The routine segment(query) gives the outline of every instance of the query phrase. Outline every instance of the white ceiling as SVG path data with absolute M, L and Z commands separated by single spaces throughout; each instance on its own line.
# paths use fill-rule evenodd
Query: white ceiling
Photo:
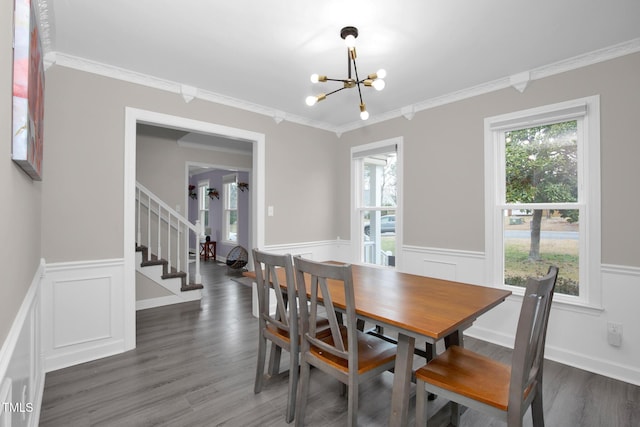
M 334 94 L 312 108 L 305 105 L 305 97 L 310 94 L 329 91 L 338 87 L 328 83 L 313 85 L 308 77 L 315 72 L 337 78 L 346 78 L 346 49 L 338 33 L 343 26 L 352 25 L 360 29 L 357 41 L 358 69 L 361 76 L 385 67 L 388 73 L 385 91 L 379 92 L 365 87 L 363 96 L 371 116 L 368 123 L 402 115 L 457 97 L 463 97 L 490 88 L 508 87 L 512 77 L 526 81 L 582 65 L 640 50 L 640 0 L 406 0 L 402 1 L 376 0 L 252 0 L 217 1 L 193 0 L 168 1 L 164 0 L 37 0 L 40 11 L 44 51 L 49 62 L 98 70 L 114 69 L 121 76 L 150 76 L 158 81 L 171 83 L 200 98 L 215 100 L 292 121 L 309 124 L 339 132 L 362 126 L 359 116 L 357 91 L 353 89 Z

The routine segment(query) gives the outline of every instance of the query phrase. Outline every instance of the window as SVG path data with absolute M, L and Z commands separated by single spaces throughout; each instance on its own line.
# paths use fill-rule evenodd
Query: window
M 521 294 L 527 277 L 544 275 L 549 265 L 558 265 L 560 272 L 556 286 L 556 300 L 596 306 L 600 306 L 600 243 L 599 100 L 597 96 L 485 119 L 485 153 L 486 235 L 489 282 L 502 284 Z
M 400 198 L 401 138 L 352 148 L 352 192 L 353 196 L 352 241 L 359 243 L 355 247 L 355 259 L 360 262 L 392 267 L 397 265 L 398 248 L 400 247 L 400 223 L 399 202 Z
M 223 176 L 223 240 L 231 242 L 237 243 L 238 239 L 237 233 L 238 229 L 237 192 L 237 178 L 236 174 L 232 174 Z
M 198 218 L 202 226 L 205 231 L 209 229 L 209 199 L 208 195 L 209 181 L 208 180 L 204 181 L 198 181 Z

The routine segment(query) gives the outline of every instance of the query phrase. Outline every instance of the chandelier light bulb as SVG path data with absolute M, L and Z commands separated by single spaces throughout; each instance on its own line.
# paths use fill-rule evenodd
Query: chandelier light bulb
M 377 74 L 377 78 L 382 79 L 386 78 L 387 73 L 385 69 L 380 69 L 375 73 Z
M 379 91 L 383 90 L 386 84 L 385 81 L 380 78 L 379 78 L 374 81 L 373 80 L 372 86 L 378 91 Z
M 314 73 L 310 77 L 310 81 L 313 83 L 318 83 L 319 81 L 319 75 Z
M 314 96 L 312 95 L 307 97 L 305 101 L 308 106 L 312 106 L 316 104 L 316 103 L 325 99 L 327 95 L 323 93 Z
M 353 34 L 352 36 L 351 34 L 345 37 L 345 43 L 348 48 L 354 48 L 355 46 L 355 41 L 356 39 Z
M 360 106 L 360 117 L 362 120 L 366 120 L 369 118 L 369 114 L 367 110 L 366 109 L 366 105 L 363 103 L 361 103 Z

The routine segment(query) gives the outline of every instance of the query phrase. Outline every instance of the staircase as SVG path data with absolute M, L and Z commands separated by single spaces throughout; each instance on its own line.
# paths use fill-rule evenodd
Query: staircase
M 202 231 L 199 222 L 192 224 L 184 217 L 172 209 L 157 196 L 140 184 L 136 182 L 136 270 L 140 273 L 166 290 L 167 296 L 150 300 L 138 301 L 138 305 L 146 308 L 183 302 L 199 300 L 202 298 L 202 279 L 200 273 L 200 261 L 197 250 L 195 260 L 195 274 L 193 278 L 189 275 L 189 241 L 193 242 L 197 248 Z

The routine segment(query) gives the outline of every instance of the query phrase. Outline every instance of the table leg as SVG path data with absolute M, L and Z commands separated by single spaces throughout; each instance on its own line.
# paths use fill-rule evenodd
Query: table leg
M 410 395 L 410 389 L 412 374 L 414 349 L 415 345 L 415 338 L 398 333 L 398 345 L 394 373 L 390 420 L 388 426 L 406 426 L 408 422 L 408 414 Z

